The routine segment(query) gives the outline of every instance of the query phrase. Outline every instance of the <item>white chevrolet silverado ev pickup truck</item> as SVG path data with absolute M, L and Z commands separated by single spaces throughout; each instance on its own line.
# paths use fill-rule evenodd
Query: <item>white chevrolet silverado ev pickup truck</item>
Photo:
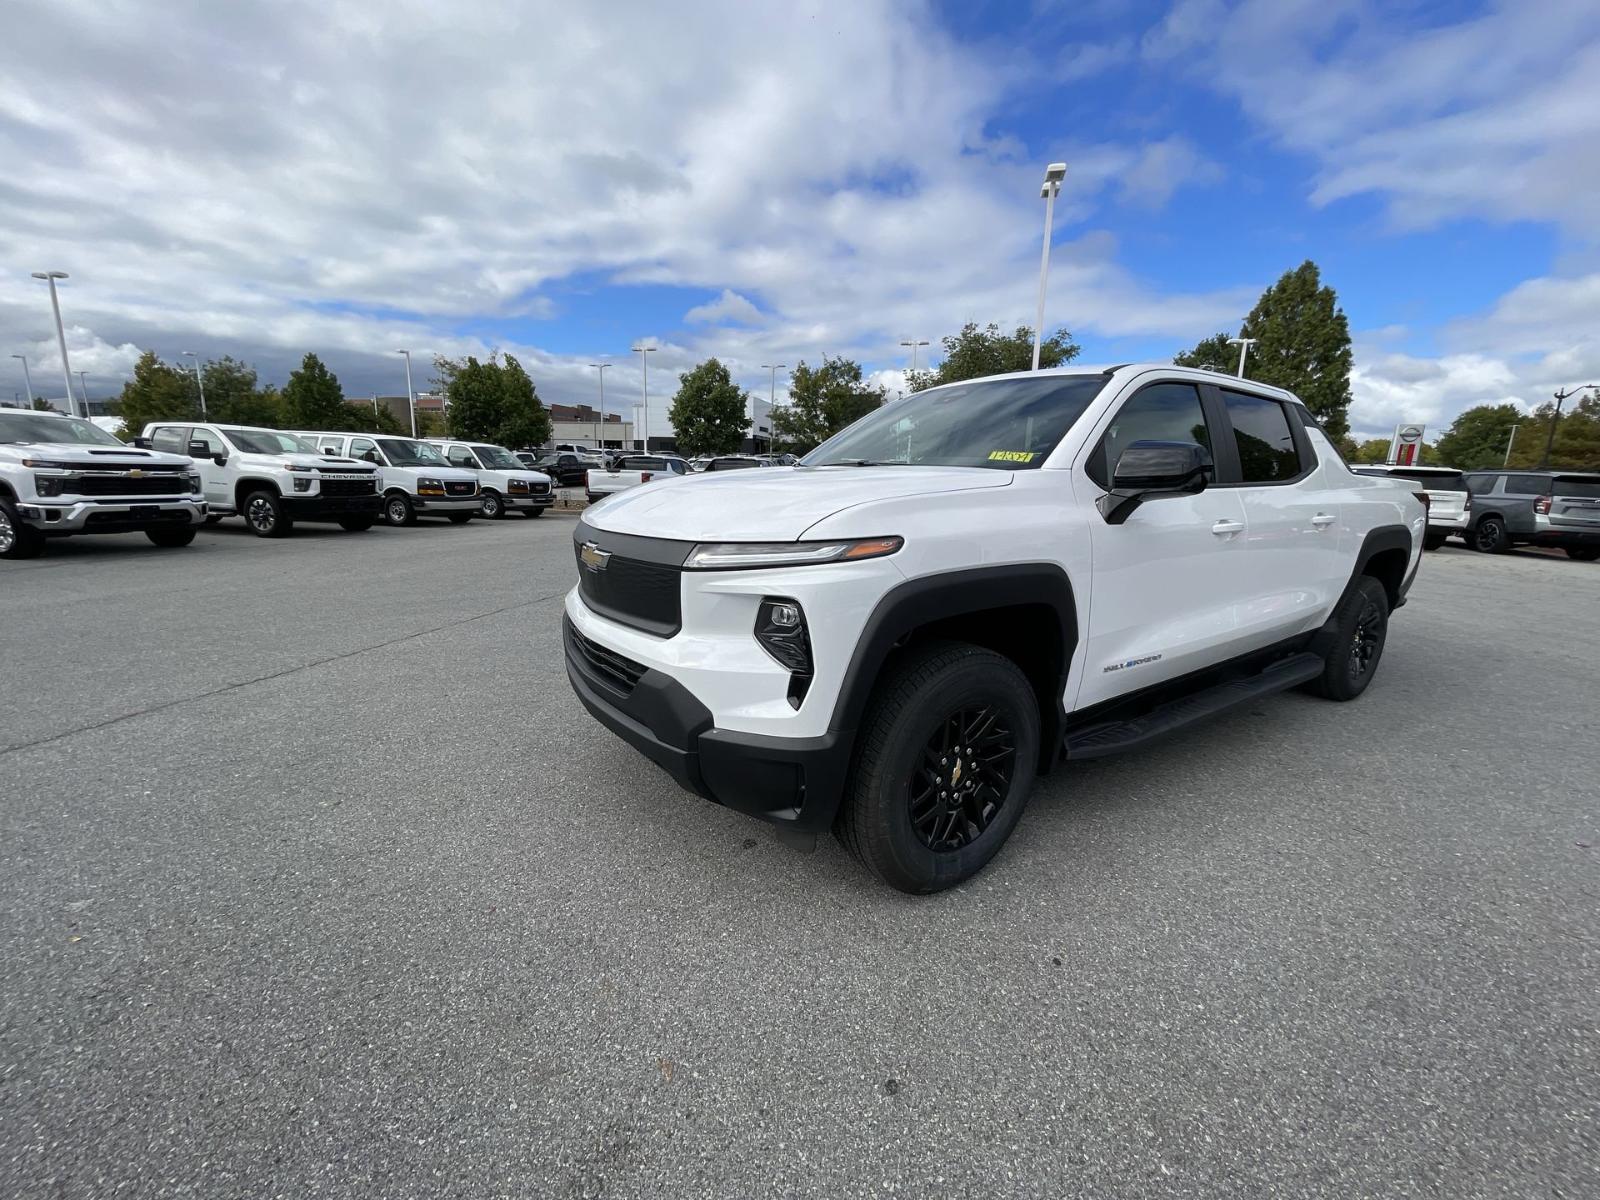
M 647 484 L 610 498 L 578 521 L 574 546 L 579 583 L 565 599 L 564 640 L 569 679 L 588 711 L 694 792 L 809 840 L 830 827 L 869 870 L 905 892 L 940 891 L 980 871 L 1016 827 L 1035 777 L 1067 761 L 1139 747 L 1159 734 L 1298 684 L 1337 701 L 1360 696 L 1379 666 L 1391 612 L 1403 604 L 1423 553 L 1425 503 L 1392 481 L 1356 475 L 1294 395 L 1252 382 L 1174 366 L 1130 365 L 997 376 L 920 391 L 879 408 L 825 442 L 796 466 Z
M 375 523 L 381 509 L 377 468 L 367 463 L 319 453 L 310 443 L 283 431 L 215 423 L 157 422 L 148 424 L 136 443 L 160 451 L 189 455 L 200 474 L 209 510 L 206 521 L 213 523 L 228 515 L 240 515 L 253 533 L 264 538 L 288 537 L 297 521 L 335 522 L 348 531 L 365 531 Z
M 188 546 L 208 514 L 199 476 L 187 458 L 130 447 L 87 420 L 32 410 L 0 410 L 0 558 L 17 559 L 38 556 L 48 539 L 83 534 L 142 532 L 158 547 Z

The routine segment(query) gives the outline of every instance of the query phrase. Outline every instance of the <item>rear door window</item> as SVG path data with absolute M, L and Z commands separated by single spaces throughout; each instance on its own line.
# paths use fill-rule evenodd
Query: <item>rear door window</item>
M 1475 496 L 1487 495 L 1493 492 L 1500 477 L 1493 475 L 1475 475 L 1466 477 L 1467 486 L 1470 493 Z
M 1281 402 L 1224 389 L 1221 393 L 1233 430 L 1241 468 L 1241 478 L 1244 483 L 1270 483 L 1287 481 L 1301 474 L 1302 466 L 1286 409 Z
M 1549 481 L 1545 477 L 1534 475 L 1521 475 L 1515 474 L 1506 477 L 1506 483 L 1503 494 L 1512 495 L 1542 495 L 1546 493 Z

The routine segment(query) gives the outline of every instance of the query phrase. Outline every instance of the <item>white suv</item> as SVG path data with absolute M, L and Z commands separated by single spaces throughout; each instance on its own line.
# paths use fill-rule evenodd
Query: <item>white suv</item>
M 1420 560 L 1427 513 L 1415 493 L 1350 471 L 1303 405 L 1286 391 L 1169 364 L 995 376 L 910 394 L 866 416 L 790 467 L 702 475 L 693 485 L 651 482 L 608 499 L 578 521 L 574 546 L 579 583 L 566 597 L 564 631 L 569 680 L 589 712 L 695 792 L 808 839 L 832 827 L 868 868 L 904 891 L 933 892 L 967 879 L 995 854 L 1018 822 L 1034 778 L 1059 762 L 1142 746 L 1152 736 L 1298 684 L 1340 701 L 1357 697 L 1375 675 L 1392 611 L 1403 603 Z
M 142 532 L 156 545 L 166 547 L 188 546 L 207 513 L 199 475 L 187 458 L 130 447 L 87 420 L 31 410 L 0 410 L 0 559 L 33 558 L 43 550 L 46 539 L 81 534 Z
M 1425 550 L 1436 550 L 1443 546 L 1449 536 L 1454 535 L 1466 538 L 1472 516 L 1472 500 L 1463 471 L 1445 467 L 1392 465 L 1352 465 L 1354 473 L 1392 479 L 1402 486 L 1422 491 L 1427 496 L 1428 514 L 1428 529 L 1424 542 Z
M 378 465 L 383 502 L 382 517 L 391 526 L 414 525 L 419 516 L 444 516 L 453 524 L 465 524 L 480 511 L 479 483 L 476 473 L 449 466 L 436 445 L 397 436 L 301 431 L 297 434 L 322 452 Z
M 440 448 L 451 465 L 477 473 L 480 489 L 480 511 L 485 518 L 500 519 L 510 512 L 518 512 L 530 518 L 540 517 L 553 503 L 552 481 L 548 475 L 528 469 L 509 449 L 484 443 L 446 439 L 429 439 L 430 443 Z
M 335 522 L 350 532 L 369 529 L 376 521 L 382 501 L 377 489 L 378 470 L 370 464 L 318 453 L 313 446 L 290 433 L 254 427 L 195 422 L 156 422 L 148 424 L 136 444 L 172 454 L 188 454 L 200 473 L 209 510 L 208 524 L 228 515 L 241 515 L 252 532 L 264 538 L 288 536 L 297 521 Z

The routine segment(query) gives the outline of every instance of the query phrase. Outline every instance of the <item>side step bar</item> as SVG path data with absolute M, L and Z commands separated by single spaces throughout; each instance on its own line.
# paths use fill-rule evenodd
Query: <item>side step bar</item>
M 1323 657 L 1306 651 L 1278 661 L 1254 676 L 1233 680 L 1170 701 L 1148 712 L 1125 721 L 1104 721 L 1068 732 L 1063 743 L 1067 758 L 1074 760 L 1096 758 L 1133 749 L 1192 723 L 1211 718 L 1239 705 L 1307 682 L 1321 675 L 1326 665 Z

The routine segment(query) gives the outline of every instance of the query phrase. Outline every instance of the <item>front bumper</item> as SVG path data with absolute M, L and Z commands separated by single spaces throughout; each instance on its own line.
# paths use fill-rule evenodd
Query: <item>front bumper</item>
M 204 499 L 169 497 L 154 497 L 148 500 L 124 499 L 105 501 L 49 502 L 34 500 L 17 503 L 17 513 L 25 523 L 48 535 L 136 532 L 159 526 L 203 524 L 208 510 Z
M 642 670 L 631 687 L 600 666 L 590 647 L 597 645 L 580 636 L 569 618 L 563 617 L 563 636 L 568 676 L 576 694 L 590 714 L 670 774 L 684 788 L 714 802 L 801 834 L 817 834 L 830 828 L 842 798 L 850 751 L 850 736 L 835 731 L 813 738 L 784 738 L 716 729 L 710 711 L 684 687 L 666 673 L 621 659 Z M 619 655 L 600 647 L 602 654 Z
M 481 495 L 475 494 L 468 496 L 414 496 L 410 498 L 413 509 L 420 514 L 443 514 L 464 512 L 475 513 L 481 509 Z
M 554 500 L 553 494 L 547 493 L 541 495 L 508 493 L 503 495 L 502 499 L 507 510 L 515 512 L 540 510 L 552 507 Z
M 375 493 L 371 495 L 326 497 L 318 495 L 304 496 L 285 495 L 280 497 L 280 502 L 286 514 L 298 521 L 335 521 L 341 518 L 356 515 L 368 515 L 376 519 L 382 511 L 383 496 Z

